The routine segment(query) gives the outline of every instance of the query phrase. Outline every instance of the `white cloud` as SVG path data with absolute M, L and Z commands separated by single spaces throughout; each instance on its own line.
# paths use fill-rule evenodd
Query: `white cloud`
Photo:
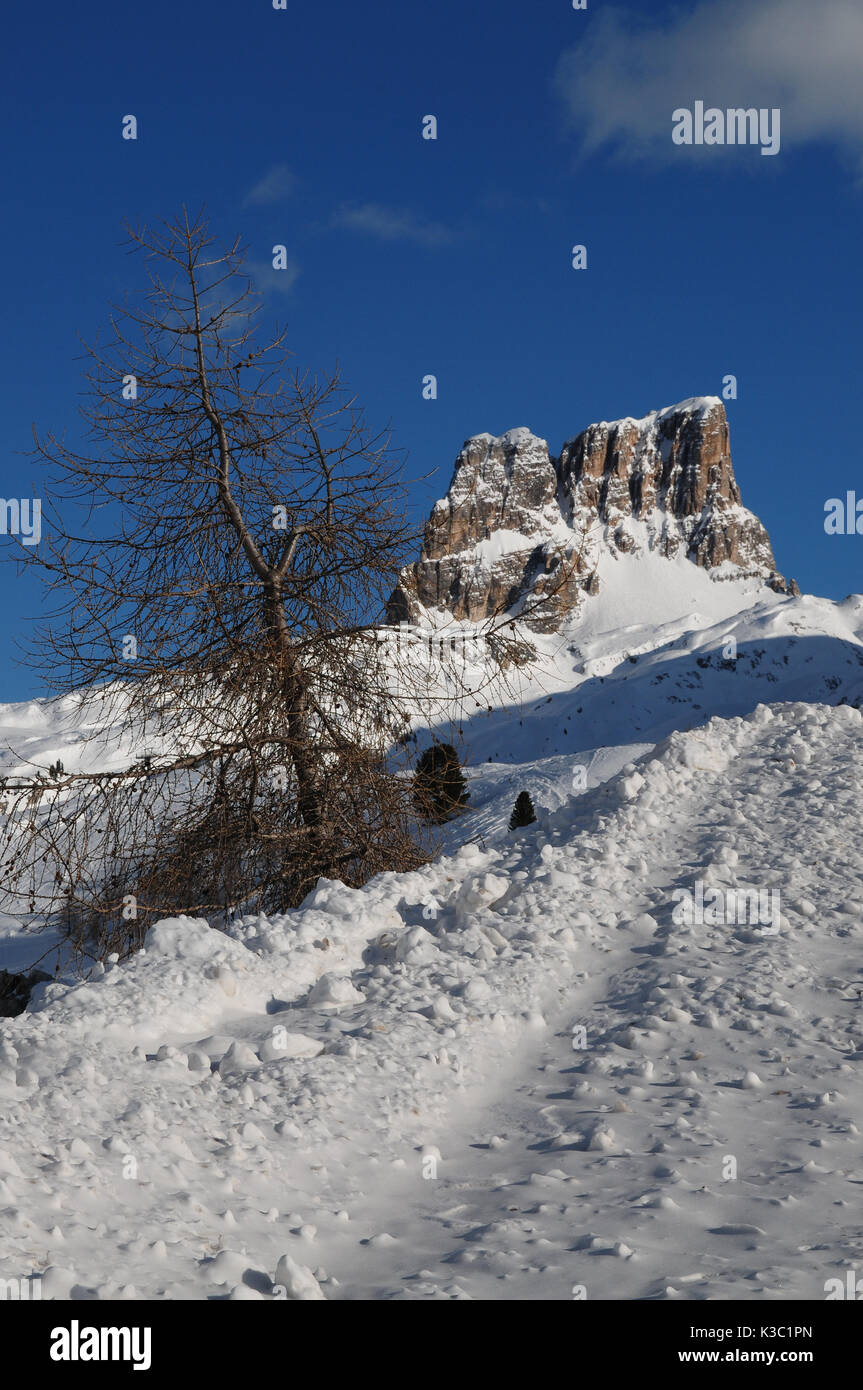
M 285 294 L 291 290 L 300 273 L 300 266 L 295 260 L 289 259 L 284 270 L 275 270 L 271 261 L 261 260 L 246 260 L 243 270 L 261 292 L 272 291 Z
M 279 164 L 270 169 L 249 192 L 244 199 L 244 205 L 269 205 L 281 201 L 289 195 L 293 190 L 295 179 L 287 165 Z
M 781 108 L 782 149 L 816 141 L 828 141 L 863 164 L 863 7 L 860 0 L 705 0 L 689 12 L 660 24 L 644 22 L 625 9 L 604 10 L 593 16 L 581 44 L 560 57 L 554 83 L 566 106 L 585 152 L 609 145 L 628 157 L 680 159 L 682 149 L 671 142 L 672 111 L 703 99 L 709 107 Z M 716 150 L 700 148 L 701 157 L 716 157 Z
M 423 246 L 439 246 L 452 239 L 452 232 L 443 224 L 424 220 L 409 211 L 391 208 L 370 202 L 362 204 L 347 204 L 342 206 L 333 218 L 333 225 L 363 232 L 382 240 L 393 241 L 412 241 Z

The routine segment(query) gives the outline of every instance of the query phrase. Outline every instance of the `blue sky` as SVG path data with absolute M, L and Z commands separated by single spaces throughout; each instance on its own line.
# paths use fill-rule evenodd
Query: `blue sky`
M 771 533 L 779 569 L 813 592 L 838 597 L 861 589 L 861 537 L 827 537 L 823 528 L 825 499 L 863 486 L 859 431 L 863 133 L 863 16 L 853 0 L 780 0 L 628 5 L 512 0 L 299 4 L 275 11 L 270 0 L 64 5 L 52 2 L 6 15 L 3 71 L 5 331 L 2 336 L 2 496 L 33 496 L 30 429 L 74 427 L 82 367 L 76 335 L 93 336 L 111 299 L 140 284 L 140 270 L 122 246 L 122 221 L 170 216 L 182 202 L 207 205 L 215 230 L 226 239 L 241 233 L 253 260 L 266 263 L 276 242 L 286 244 L 292 269 L 267 290 L 267 310 L 287 323 L 298 362 L 324 368 L 338 361 L 374 425 L 392 421 L 394 441 L 409 451 L 413 488 L 417 522 L 446 489 L 456 452 L 467 435 L 527 424 L 554 448 L 594 420 L 645 413 L 691 395 L 720 394 L 725 373 L 737 375 L 739 397 L 728 403 L 734 463 L 744 498 Z M 671 110 L 696 101 L 782 110 L 782 148 L 772 159 L 755 148 L 685 149 L 671 142 Z M 39 609 L 39 593 L 7 566 L 0 620 L 0 700 L 40 693 L 35 678 L 14 663 L 15 643 Z M 588 270 L 573 271 L 570 252 L 576 242 L 588 246 Z M 421 139 L 422 116 L 438 117 L 438 140 Z M 122 117 L 137 116 L 138 140 L 121 139 Z M 438 378 L 438 399 L 422 400 L 422 377 Z

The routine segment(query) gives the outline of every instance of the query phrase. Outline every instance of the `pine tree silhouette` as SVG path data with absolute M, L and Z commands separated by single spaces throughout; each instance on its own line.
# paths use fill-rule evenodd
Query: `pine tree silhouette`
M 418 761 L 413 784 L 413 797 L 416 808 L 423 819 L 439 824 L 464 808 L 469 797 L 456 750 L 452 745 L 436 743 L 424 752 Z
M 528 791 L 523 790 L 518 795 L 514 804 L 509 823 L 509 831 L 534 823 L 537 819 L 531 797 Z

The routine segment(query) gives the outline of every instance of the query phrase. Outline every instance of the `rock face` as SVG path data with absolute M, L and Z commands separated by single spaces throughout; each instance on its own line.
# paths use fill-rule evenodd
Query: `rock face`
M 17 973 L 0 970 L 0 1017 L 15 1017 L 25 1011 L 33 988 L 39 983 L 51 980 L 52 976 L 35 969 L 27 973 Z
M 565 443 L 559 458 L 550 457 L 547 443 L 521 427 L 497 438 L 487 433 L 470 438 L 459 453 L 448 495 L 436 503 L 426 527 L 420 560 L 403 572 L 387 609 L 390 621 L 419 621 L 427 609 L 447 610 L 459 619 L 476 621 L 510 611 L 535 630 L 553 630 L 578 606 L 583 594 L 598 593 L 597 566 L 604 547 L 627 553 L 646 547 L 670 558 L 681 553 L 718 579 L 746 575 L 760 578 L 782 592 L 796 591 L 777 574 L 769 537 L 757 517 L 744 508 L 732 468 L 726 412 L 719 398 L 694 398 L 645 417 L 595 424 Z

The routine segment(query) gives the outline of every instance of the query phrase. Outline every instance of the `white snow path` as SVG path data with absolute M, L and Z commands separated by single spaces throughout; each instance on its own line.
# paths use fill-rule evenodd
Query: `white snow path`
M 859 722 L 852 716 L 831 717 L 820 745 L 819 784 L 806 776 L 810 735 L 818 715 L 795 708 L 769 724 L 724 768 L 705 739 L 702 775 L 689 799 L 666 802 L 667 815 L 652 838 L 650 897 L 667 912 L 671 886 L 688 878 L 780 886 L 791 922 L 781 936 L 762 938 L 748 928 L 660 925 L 653 939 L 636 936 L 623 969 L 611 978 L 599 1008 L 571 1010 L 517 1090 L 482 1115 L 482 1129 L 509 1140 L 472 1163 L 463 1150 L 444 1169 L 458 1171 L 444 1191 L 441 1207 L 457 1188 L 460 1206 L 440 1218 L 448 1237 L 437 1282 L 453 1276 L 476 1296 L 562 1298 L 578 1282 L 589 1297 L 824 1297 L 824 1280 L 863 1261 L 863 1228 L 857 1207 L 863 1174 L 859 1147 L 862 961 L 849 963 L 849 937 L 860 934 L 855 888 L 861 867 L 852 850 L 861 778 Z M 588 1026 L 588 1049 L 573 1054 L 570 1032 L 578 1023 Z M 832 814 L 851 841 L 846 849 L 823 820 Z M 414 1290 L 429 1297 L 442 1285 L 426 1276 Z M 737 1179 L 724 1180 L 730 1157 L 738 1164 Z M 635 885 L 629 910 L 639 911 Z
M 35 1011 L 0 1025 L 0 1277 L 26 1277 L 52 1266 L 44 1297 L 267 1297 L 281 1255 L 314 1272 L 326 1298 L 569 1298 L 577 1285 L 591 1298 L 824 1298 L 824 1281 L 863 1264 L 863 1219 L 859 1216 L 863 959 L 859 952 L 861 717 L 856 709 L 784 704 L 673 737 L 642 762 L 483 853 L 474 846 L 415 875 L 386 875 L 358 893 L 324 884 L 310 904 L 274 923 L 250 922 L 226 936 L 185 920 L 155 928 L 147 954 L 69 992 L 49 985 Z M 783 925 L 776 937 L 744 925 L 676 925 L 672 892 L 696 883 L 781 889 Z M 298 1277 L 287 1293 L 304 1298 L 313 1285 Z M 573 1049 L 573 1027 L 586 1027 L 586 1047 Z

